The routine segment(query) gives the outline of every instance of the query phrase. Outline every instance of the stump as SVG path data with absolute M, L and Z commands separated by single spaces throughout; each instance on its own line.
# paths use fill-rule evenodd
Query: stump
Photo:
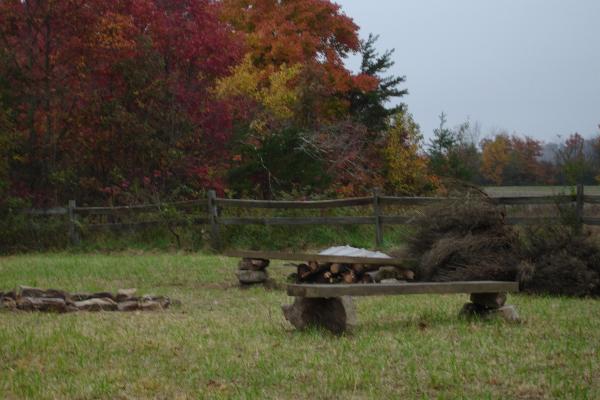
M 295 327 L 301 330 L 311 326 L 321 327 L 330 331 L 335 334 L 341 334 L 351 330 L 355 327 L 357 322 L 355 306 L 351 297 L 346 297 L 326 298 L 313 298 L 295 297 L 293 304 L 287 305 L 283 305 L 282 308 L 285 318 Z

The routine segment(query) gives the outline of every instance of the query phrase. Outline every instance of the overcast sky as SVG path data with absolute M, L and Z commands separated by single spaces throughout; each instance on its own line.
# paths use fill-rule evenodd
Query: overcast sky
M 339 0 L 335 0 L 361 28 L 361 37 L 367 37 L 369 33 L 379 34 L 378 50 L 395 48 L 393 74 L 407 76 L 406 86 L 411 93 L 404 99 L 426 137 L 430 137 L 434 128 L 439 124 L 438 115 L 444 110 L 452 127 L 466 120 L 480 123 L 483 137 L 496 130 L 502 129 L 548 141 L 576 132 L 589 136 L 599 133 L 600 115 L 600 0 Z M 349 62 L 355 69 L 359 64 L 355 58 Z

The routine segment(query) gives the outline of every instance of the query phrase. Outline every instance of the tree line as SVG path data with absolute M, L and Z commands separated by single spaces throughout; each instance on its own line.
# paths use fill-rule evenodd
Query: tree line
M 467 121 L 452 129 L 446 127 L 446 117 L 443 112 L 440 116 L 440 126 L 434 130 L 433 137 L 424 149 L 429 162 L 430 173 L 482 185 L 554 185 L 597 184 L 600 177 L 600 133 L 594 137 L 586 139 L 578 133 L 569 134 L 564 140 L 557 136 L 557 142 L 545 143 L 528 136 L 513 134 L 503 131 L 490 134 L 479 141 L 481 134 L 478 124 L 474 125 Z
M 393 51 L 378 52 L 375 35 L 360 39 L 356 23 L 330 0 L 60 0 L 0 0 L 0 206 L 25 203 L 37 206 L 59 205 L 74 197 L 81 204 L 120 204 L 195 198 L 211 187 L 222 195 L 273 198 L 282 194 L 344 196 L 368 192 L 376 186 L 398 194 L 420 194 L 444 189 L 443 176 L 479 183 L 510 184 L 559 183 L 594 179 L 598 168 L 596 140 L 587 144 L 579 135 L 573 135 L 556 148 L 556 160 L 544 160 L 540 141 L 502 133 L 481 141 L 472 140 L 473 127 L 468 124 L 449 130 L 444 116 L 430 143 L 425 143 L 419 127 L 400 98 L 406 95 L 405 77 L 389 75 Z M 349 71 L 344 62 L 354 53 L 363 58 L 358 72 Z

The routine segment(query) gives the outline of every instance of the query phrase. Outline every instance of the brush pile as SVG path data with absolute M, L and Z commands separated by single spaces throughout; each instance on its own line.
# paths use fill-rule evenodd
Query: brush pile
M 169 297 L 145 295 L 140 297 L 135 296 L 136 289 L 126 289 L 120 290 L 115 294 L 109 292 L 91 293 L 79 293 L 73 294 L 60 290 L 51 289 L 45 290 L 20 285 L 17 289 L 4 293 L 0 291 L 0 308 L 5 308 L 11 310 L 53 312 L 63 313 L 79 311 L 152 311 L 167 309 L 171 304 Z
M 418 262 L 416 277 L 418 281 L 458 281 L 481 280 L 515 281 L 519 262 L 519 239 L 515 231 L 506 224 L 503 212 L 482 195 L 465 197 L 459 201 L 440 204 L 426 209 L 424 214 L 416 223 L 417 229 L 409 244 L 410 253 Z
M 572 296 L 600 296 L 600 247 L 596 241 L 589 232 L 582 232 L 569 225 L 548 225 L 525 228 L 523 236 L 523 261 L 519 267 L 518 278 L 521 290 L 529 293 L 552 294 Z

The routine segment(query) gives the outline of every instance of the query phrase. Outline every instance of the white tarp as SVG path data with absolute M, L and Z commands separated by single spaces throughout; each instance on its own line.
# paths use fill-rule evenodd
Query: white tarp
M 354 257 L 377 258 L 393 258 L 388 255 L 381 252 L 376 251 L 372 251 L 365 249 L 352 247 L 347 245 L 345 246 L 341 246 L 331 247 L 324 250 L 319 253 L 321 255 L 326 255 L 345 256 Z

